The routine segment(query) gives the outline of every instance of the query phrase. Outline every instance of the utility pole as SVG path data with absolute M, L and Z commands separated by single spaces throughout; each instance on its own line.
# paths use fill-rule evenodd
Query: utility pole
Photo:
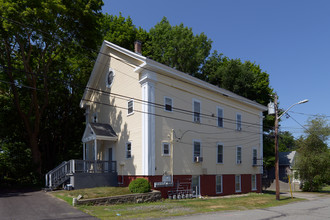
M 278 138 L 278 125 L 279 121 L 278 112 L 278 105 L 277 100 L 278 98 L 276 93 L 274 98 L 275 116 L 275 175 L 276 193 L 276 200 L 280 200 L 280 194 L 279 177 L 279 163 Z
M 302 104 L 308 102 L 309 100 L 307 99 L 300 101 L 292 105 L 279 116 L 278 113 L 278 98 L 276 93 L 275 93 L 274 97 L 274 101 L 275 119 L 275 175 L 276 193 L 276 200 L 280 200 L 280 195 L 279 176 L 279 160 L 278 139 L 278 135 L 279 119 L 284 115 L 293 107 L 296 105 Z

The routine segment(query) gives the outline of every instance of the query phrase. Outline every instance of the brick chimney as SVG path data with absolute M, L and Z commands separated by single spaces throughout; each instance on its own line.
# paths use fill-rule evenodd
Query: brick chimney
M 134 43 L 134 52 L 138 54 L 142 55 L 142 42 L 138 40 L 137 39 Z

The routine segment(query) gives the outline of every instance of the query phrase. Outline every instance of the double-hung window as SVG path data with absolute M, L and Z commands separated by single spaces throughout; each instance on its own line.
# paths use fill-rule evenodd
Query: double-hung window
M 164 107 L 165 109 L 163 110 L 170 112 L 174 111 L 172 110 L 173 102 L 171 98 L 167 97 L 165 97 L 164 100 Z
M 242 147 L 241 146 L 237 146 L 236 149 L 236 164 L 241 164 L 242 162 Z
M 193 143 L 193 161 L 196 162 L 197 162 L 197 158 L 200 158 L 201 156 L 201 142 L 197 140 L 194 140 Z
M 254 166 L 257 165 L 257 149 L 254 148 L 253 151 L 253 164 Z
M 252 190 L 257 190 L 257 188 L 256 175 L 254 174 L 252 175 L 251 176 L 251 182 Z
M 132 99 L 128 101 L 128 115 L 135 113 L 134 112 L 134 99 L 133 101 Z
M 235 175 L 235 192 L 241 192 L 241 175 Z
M 223 144 L 218 143 L 217 146 L 217 163 L 223 163 Z
M 223 109 L 219 107 L 217 107 L 217 126 L 220 127 L 224 127 L 223 124 Z
M 237 113 L 236 116 L 236 129 L 237 131 L 241 131 L 242 129 L 242 115 Z
M 132 158 L 131 149 L 132 151 L 131 146 L 131 142 L 127 142 L 126 145 L 126 158 L 129 158 L 127 159 Z
M 200 123 L 201 121 L 200 115 L 201 109 L 201 103 L 199 101 L 195 100 L 193 102 L 193 121 L 197 123 Z
M 223 186 L 222 181 L 222 175 L 217 175 L 216 178 L 216 193 L 218 194 L 222 193 L 222 184 Z
M 163 142 L 162 145 L 162 156 L 170 156 L 170 143 L 166 142 Z

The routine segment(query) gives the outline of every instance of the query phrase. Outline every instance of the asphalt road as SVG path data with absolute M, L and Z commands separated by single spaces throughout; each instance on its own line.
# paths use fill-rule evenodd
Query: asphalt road
M 21 191 L 14 191 L 2 190 L 0 193 L 0 219 L 3 220 L 40 220 L 38 219 L 49 220 L 59 219 L 64 220 L 74 219 L 91 220 L 97 219 L 69 205 L 63 201 L 53 197 L 47 193 L 40 191 Z
M 205 214 L 200 214 L 191 216 L 187 216 L 171 218 L 169 219 L 186 220 L 195 220 L 199 219 L 216 220 L 228 219 L 233 220 L 239 219 L 250 220 L 271 220 L 269 219 L 284 220 L 321 220 L 330 219 L 330 195 L 328 194 L 299 193 L 295 193 L 293 196 L 307 199 L 307 201 L 293 203 L 286 205 L 268 208 L 264 209 L 260 209 L 241 211 L 220 212 Z

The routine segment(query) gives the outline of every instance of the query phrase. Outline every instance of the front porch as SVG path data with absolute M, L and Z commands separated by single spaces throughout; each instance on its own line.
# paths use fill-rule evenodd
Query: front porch
M 116 186 L 118 185 L 116 161 L 86 160 L 71 160 L 64 162 L 46 174 L 45 178 L 46 184 L 46 188 L 51 189 L 51 190 L 57 188 L 62 185 L 70 184 L 73 188 L 77 189 L 104 186 Z

